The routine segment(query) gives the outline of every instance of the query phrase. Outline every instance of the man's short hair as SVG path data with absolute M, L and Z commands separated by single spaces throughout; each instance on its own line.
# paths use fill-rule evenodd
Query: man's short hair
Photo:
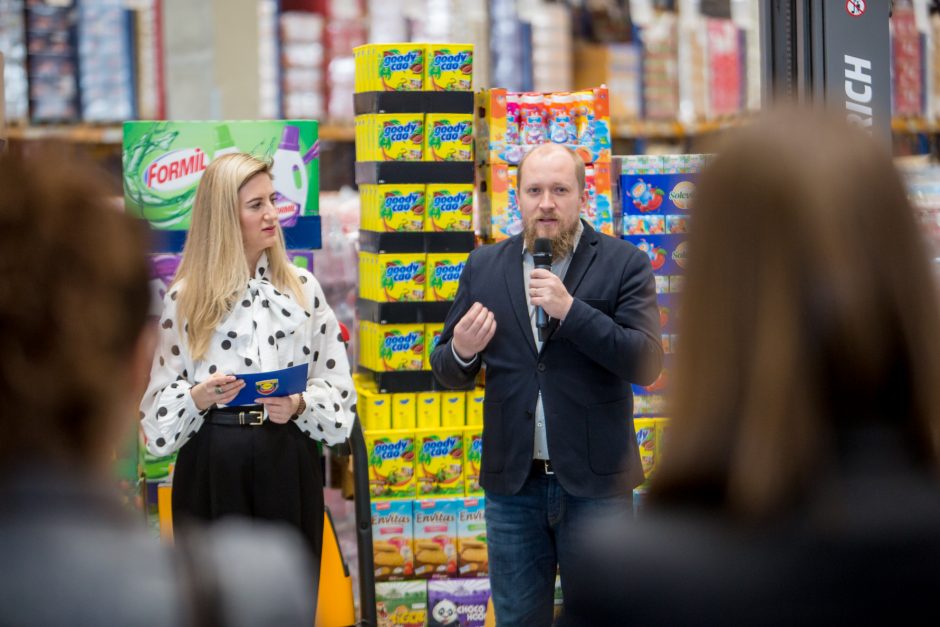
M 583 160 L 575 151 L 568 147 L 560 144 L 549 143 L 540 145 L 525 154 L 519 163 L 517 173 L 517 190 L 521 190 L 522 175 L 524 165 L 531 155 L 552 152 L 560 150 L 567 154 L 571 157 L 574 164 L 579 196 L 585 191 L 585 165 Z

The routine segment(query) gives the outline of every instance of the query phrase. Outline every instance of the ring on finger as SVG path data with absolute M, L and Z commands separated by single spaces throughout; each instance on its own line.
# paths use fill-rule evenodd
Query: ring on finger
M 218 395 L 222 395 L 223 393 L 223 389 L 221 386 L 217 385 L 215 387 L 215 393 Z

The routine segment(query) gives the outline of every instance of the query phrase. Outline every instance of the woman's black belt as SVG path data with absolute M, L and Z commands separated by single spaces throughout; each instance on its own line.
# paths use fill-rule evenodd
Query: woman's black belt
M 222 407 L 215 407 L 211 409 L 207 415 L 208 422 L 215 424 L 245 426 L 261 426 L 265 421 L 265 417 L 262 405 L 252 405 L 248 406 Z

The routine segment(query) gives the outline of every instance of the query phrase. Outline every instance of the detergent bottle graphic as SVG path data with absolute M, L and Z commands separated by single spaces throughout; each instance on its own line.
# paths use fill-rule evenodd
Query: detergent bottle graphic
M 307 197 L 308 185 L 307 164 L 319 155 L 317 146 L 312 147 L 305 155 L 301 156 L 299 146 L 299 127 L 285 124 L 282 134 L 281 141 L 273 157 L 272 171 L 276 196 L 275 204 L 282 226 L 290 227 L 295 225 L 298 217 L 302 214 Z
M 239 148 L 233 142 L 230 131 L 227 125 L 223 124 L 215 127 L 216 137 L 217 137 L 216 144 L 212 159 L 215 160 L 224 155 L 240 152 Z

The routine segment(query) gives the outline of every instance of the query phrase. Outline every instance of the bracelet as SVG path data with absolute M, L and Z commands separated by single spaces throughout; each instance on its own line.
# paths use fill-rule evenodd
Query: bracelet
M 302 413 L 304 413 L 306 406 L 305 401 L 301 393 L 300 397 L 298 407 L 295 414 L 290 418 L 293 420 L 297 420 Z

